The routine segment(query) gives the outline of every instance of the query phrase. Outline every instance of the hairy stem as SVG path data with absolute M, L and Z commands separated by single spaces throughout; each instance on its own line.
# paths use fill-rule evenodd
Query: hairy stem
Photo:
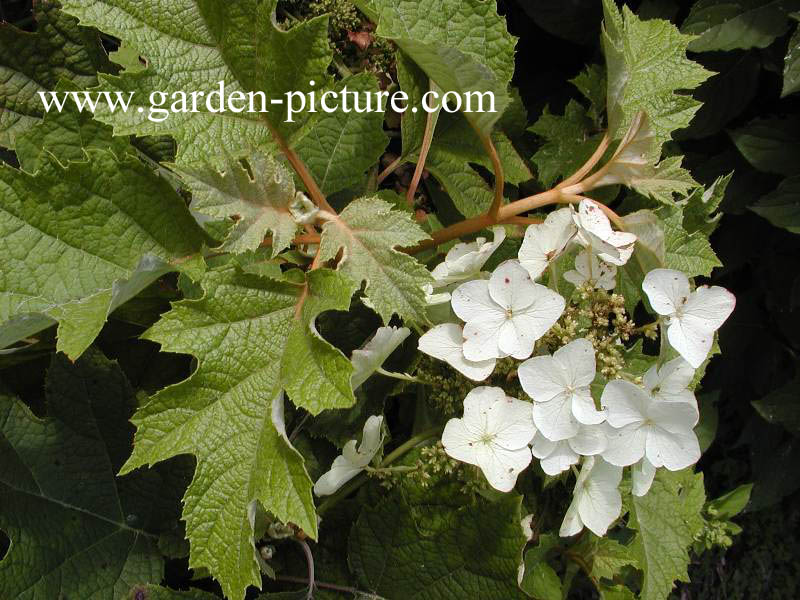
M 495 177 L 494 192 L 494 198 L 491 206 L 488 212 L 488 216 L 496 222 L 503 204 L 504 182 L 504 174 L 502 164 L 489 135 L 481 135 L 480 137 L 486 151 L 492 163 Z
M 428 113 L 418 160 L 415 169 L 412 180 L 407 191 L 406 200 L 409 206 L 413 206 L 415 194 L 424 170 L 424 165 L 431 146 L 435 127 L 438 120 L 439 110 Z M 434 88 L 435 84 L 431 83 L 431 87 Z

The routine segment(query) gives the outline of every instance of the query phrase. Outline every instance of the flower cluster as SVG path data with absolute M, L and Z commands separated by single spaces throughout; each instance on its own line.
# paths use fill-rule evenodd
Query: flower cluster
M 509 492 L 535 456 L 545 474 L 553 476 L 580 466 L 570 506 L 559 533 L 566 537 L 586 528 L 601 536 L 620 515 L 622 504 L 619 487 L 624 467 L 631 467 L 632 490 L 635 495 L 647 494 L 657 469 L 680 470 L 695 463 L 701 454 L 694 430 L 700 413 L 690 383 L 711 349 L 714 333 L 734 310 L 735 298 L 724 288 L 703 286 L 692 291 L 688 278 L 679 271 L 658 268 L 646 274 L 642 288 L 670 346 L 662 346 L 662 356 L 640 379 L 623 380 L 622 356 L 635 327 L 624 314 L 624 297 L 610 293 L 616 282 L 617 268 L 625 265 L 634 251 L 636 235 L 614 230 L 600 205 L 586 198 L 576 210 L 570 207 L 554 211 L 541 224 L 528 226 L 517 260 L 502 262 L 490 275 L 480 271 L 504 237 L 497 228 L 493 244 L 482 240 L 454 247 L 434 272 L 439 289 L 447 287 L 447 299 L 438 298 L 439 305 L 449 303 L 450 317 L 421 336 L 418 348 L 427 355 L 443 361 L 473 381 L 484 381 L 494 372 L 498 359 L 521 361 L 515 371 L 526 399 L 511 398 L 503 389 L 484 385 L 473 389 L 464 398 L 463 416 L 447 422 L 441 440 L 448 456 L 480 468 L 490 485 L 500 491 Z M 573 269 L 562 276 L 578 288 L 573 296 L 585 308 L 577 309 L 558 294 L 552 263 L 572 245 L 580 246 Z M 580 320 L 590 321 L 586 336 L 577 338 Z M 615 322 L 614 336 L 600 336 L 592 332 L 606 330 Z M 548 272 L 548 286 L 536 282 Z M 604 354 L 598 369 L 598 353 Z

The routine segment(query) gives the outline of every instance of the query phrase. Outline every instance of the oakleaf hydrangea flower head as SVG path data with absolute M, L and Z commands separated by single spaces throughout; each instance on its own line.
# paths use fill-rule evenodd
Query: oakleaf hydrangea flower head
M 606 461 L 619 466 L 633 465 L 645 457 L 653 467 L 664 467 L 673 471 L 681 470 L 695 463 L 701 457 L 698 440 L 693 430 L 698 420 L 697 407 L 687 402 L 673 402 L 656 399 L 643 388 L 625 380 L 613 380 L 606 385 L 600 401 L 606 412 L 608 424 L 613 428 L 608 431 L 608 446 L 602 455 Z
M 637 236 L 631 233 L 614 231 L 608 218 L 597 203 L 589 199 L 585 199 L 580 202 L 578 212 L 573 214 L 578 230 L 576 239 L 580 244 L 589 249 L 601 260 L 607 263 L 619 266 L 625 265 L 633 252 Z
M 351 357 L 351 362 L 354 369 L 351 378 L 351 385 L 354 391 L 376 371 L 380 368 L 383 363 L 392 353 L 410 334 L 410 329 L 403 327 L 380 327 L 373 336 L 362 348 L 354 350 Z
M 731 314 L 735 306 L 735 297 L 724 288 L 717 286 L 701 286 L 691 293 L 688 277 L 680 271 L 669 269 L 654 269 L 645 276 L 642 287 L 649 300 L 652 307 L 659 315 L 666 317 L 667 337 L 671 346 L 694 368 L 698 368 L 707 357 L 713 342 L 714 333 Z
M 618 488 L 622 475 L 621 467 L 611 465 L 599 457 L 587 457 L 583 463 L 573 491 L 573 499 L 566 513 L 559 532 L 559 536 L 566 537 L 577 534 L 585 527 L 598 536 L 603 536 L 614 521 L 619 517 L 622 505 L 620 492 Z
M 510 356 L 519 359 L 525 359 L 531 355 L 535 342 L 546 333 L 558 319 L 564 310 L 565 302 L 561 296 L 544 286 L 533 282 L 528 272 L 515 261 L 506 261 L 496 268 L 489 280 L 474 280 L 461 285 L 452 293 L 452 307 L 456 315 L 465 322 L 463 353 L 468 360 L 479 361 Z
M 590 283 L 593 287 L 610 291 L 615 287 L 616 283 L 617 267 L 613 265 L 606 263 L 587 250 L 583 250 L 575 257 L 575 269 L 564 273 L 564 278 L 577 287 L 581 286 L 585 283 Z
M 361 444 L 357 447 L 356 439 L 346 442 L 341 455 L 337 456 L 332 465 L 330 470 L 323 474 L 314 485 L 314 491 L 317 496 L 321 496 L 333 494 L 345 484 L 367 467 L 378 452 L 383 442 L 383 436 L 382 429 L 383 417 L 373 415 L 368 418 L 364 425 Z
M 557 258 L 565 249 L 577 232 L 577 228 L 573 220 L 571 208 L 563 208 L 550 213 L 542 224 L 535 224 L 528 226 L 518 256 L 520 264 L 526 269 L 533 279 L 538 278 L 553 260 Z
M 473 242 L 459 243 L 452 247 L 445 256 L 445 260 L 433 269 L 432 274 L 435 281 L 433 287 L 439 287 L 476 277 L 493 253 L 505 239 L 505 229 L 501 226 L 497 226 L 492 229 L 494 236 L 493 242 L 488 242 L 486 238 L 480 237 Z
M 479 361 L 471 361 L 465 358 L 463 351 L 464 338 L 462 326 L 452 323 L 446 323 L 435 326 L 423 335 L 419 340 L 418 349 L 434 358 L 444 361 L 468 378 L 477 381 L 483 381 L 493 372 L 496 362 L 495 358 Z
M 569 439 L 555 442 L 548 439 L 538 430 L 532 441 L 532 450 L 533 456 L 539 459 L 543 471 L 547 474 L 553 476 L 565 471 L 579 462 L 581 456 L 590 456 L 602 453 L 607 446 L 606 425 L 580 425 L 577 434 Z
M 584 338 L 573 341 L 559 349 L 551 356 L 537 356 L 526 361 L 518 368 L 518 376 L 523 389 L 534 401 L 533 412 L 534 423 L 543 436 L 553 442 L 568 439 L 578 434 L 580 424 L 592 425 L 602 423 L 605 418 L 603 412 L 598 411 L 592 398 L 589 387 L 595 377 L 596 370 L 595 355 L 592 344 Z
M 532 459 L 531 451 L 528 445 L 535 433 L 529 403 L 507 396 L 501 388 L 482 386 L 472 389 L 464 400 L 464 417 L 451 419 L 446 425 L 441 439 L 446 453 L 454 459 L 480 467 L 491 487 L 505 493 L 513 489 L 518 475 L 529 465 Z

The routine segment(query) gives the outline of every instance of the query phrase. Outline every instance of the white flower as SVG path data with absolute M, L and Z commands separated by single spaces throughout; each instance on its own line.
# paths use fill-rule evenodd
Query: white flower
M 465 321 L 463 354 L 468 360 L 478 361 L 509 356 L 523 360 L 531 355 L 534 344 L 558 319 L 565 307 L 565 299 L 544 286 L 534 283 L 527 271 L 514 261 L 506 261 L 495 270 L 489 281 L 481 280 L 467 282 L 459 286 L 452 294 L 452 307 L 457 316 Z
M 647 494 L 653 482 L 656 471 L 656 467 L 651 464 L 647 458 L 643 458 L 638 462 L 631 466 L 632 484 L 632 493 L 637 496 L 643 496 Z
M 596 202 L 589 199 L 585 199 L 580 202 L 578 212 L 574 214 L 574 219 L 578 229 L 576 240 L 583 246 L 588 248 L 602 260 L 607 263 L 619 266 L 625 265 L 632 254 L 637 237 L 631 233 L 614 231 L 608 218 Z
M 498 248 L 505 238 L 505 230 L 502 226 L 492 227 L 494 239 L 490 244 L 485 238 L 481 237 L 472 242 L 455 244 L 448 252 L 444 261 L 433 269 L 432 274 L 435 281 L 432 287 L 439 287 L 456 282 L 474 278 L 481 270 L 494 251 Z
M 608 290 L 612 290 L 616 284 L 617 267 L 600 260 L 588 250 L 583 250 L 575 257 L 575 269 L 564 273 L 564 278 L 577 287 L 587 282 L 593 285 L 593 287 Z
M 588 456 L 600 454 L 605 450 L 607 443 L 605 432 L 605 426 L 588 425 L 580 425 L 577 434 L 569 439 L 555 442 L 548 440 L 541 432 L 537 431 L 532 442 L 532 450 L 533 456 L 539 459 L 543 471 L 547 474 L 553 476 L 567 470 L 573 465 L 578 463 L 581 456 Z
M 346 443 L 341 455 L 337 456 L 328 472 L 324 473 L 317 481 L 314 486 L 314 493 L 318 496 L 330 495 L 334 493 L 368 466 L 380 448 L 383 442 L 382 425 L 383 417 L 373 415 L 368 418 L 364 425 L 361 444 L 356 449 L 357 441 L 352 439 Z
M 471 361 L 465 358 L 463 352 L 464 339 L 462 326 L 452 323 L 445 323 L 434 327 L 424 334 L 419 340 L 418 349 L 432 357 L 446 362 L 455 369 L 470 379 L 477 381 L 482 381 L 488 377 L 494 369 L 497 360 L 493 358 L 481 361 Z
M 566 537 L 579 533 L 585 526 L 597 536 L 604 536 L 610 526 L 618 517 L 622 508 L 621 496 L 618 488 L 622 474 L 622 468 L 610 464 L 599 457 L 587 457 L 584 461 L 573 492 L 573 499 L 567 511 L 559 532 L 559 536 Z
M 602 455 L 608 462 L 620 466 L 631 465 L 646 457 L 653 467 L 663 466 L 672 471 L 680 470 L 694 464 L 700 457 L 699 443 L 693 429 L 698 419 L 696 407 L 687 402 L 673 402 L 656 399 L 644 389 L 632 383 L 622 380 L 613 380 L 606 385 L 601 398 L 601 403 L 605 410 L 608 423 L 613 428 L 608 431 L 608 446 Z
M 518 376 L 523 389 L 534 401 L 533 414 L 534 423 L 543 436 L 552 441 L 558 441 L 570 438 L 578 434 L 580 424 L 599 424 L 605 419 L 604 414 L 596 409 L 589 387 L 595 377 L 596 368 L 594 350 L 591 343 L 584 338 L 573 341 L 559 349 L 551 356 L 537 356 L 526 361 L 518 368 Z
M 362 348 L 354 350 L 351 357 L 351 362 L 354 368 L 351 378 L 351 384 L 353 391 L 359 387 L 376 371 L 380 369 L 382 364 L 403 341 L 411 334 L 409 328 L 385 327 L 380 327 L 373 336 Z
M 692 367 L 697 368 L 703 363 L 711 348 L 715 331 L 722 325 L 732 312 L 735 306 L 735 297 L 727 289 L 716 286 L 701 286 L 691 293 L 688 278 L 682 272 L 669 269 L 654 269 L 645 276 L 642 287 L 655 311 L 666 318 L 668 340 L 672 346 Z
M 532 457 L 529 445 L 535 431 L 531 418 L 530 403 L 506 396 L 501 388 L 483 386 L 472 389 L 464 400 L 464 413 L 461 419 L 454 418 L 448 421 L 443 432 L 442 441 L 446 453 L 459 461 L 478 466 L 482 471 L 490 485 L 499 491 L 508 492 L 514 487 L 518 474 L 530 464 Z
M 643 386 L 655 399 L 667 402 L 683 402 L 691 405 L 699 417 L 699 412 L 695 395 L 688 387 L 694 377 L 695 371 L 683 358 L 678 357 L 659 367 L 655 364 L 644 374 L 642 382 Z
M 528 226 L 518 256 L 520 264 L 527 270 L 533 279 L 538 278 L 548 266 L 550 262 L 561 254 L 576 234 L 577 229 L 572 216 L 572 208 L 563 208 L 550 213 L 543 223 Z

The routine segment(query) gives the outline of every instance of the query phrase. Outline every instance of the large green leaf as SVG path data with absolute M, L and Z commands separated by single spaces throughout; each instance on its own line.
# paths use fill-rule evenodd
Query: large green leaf
M 642 600 L 662 600 L 666 598 L 673 586 L 675 580 L 688 581 L 687 567 L 689 562 L 689 548 L 696 534 L 702 529 L 704 521 L 701 513 L 705 502 L 705 495 L 702 474 L 695 474 L 690 470 L 673 473 L 660 469 L 647 495 L 641 497 L 633 496 L 628 526 L 637 532 L 629 547 L 645 575 L 641 595 Z
M 775 117 L 755 119 L 746 125 L 730 131 L 729 135 L 739 151 L 756 169 L 766 172 L 791 176 L 800 174 L 800 118 L 794 117 Z
M 790 39 L 784 64 L 783 83 L 781 96 L 783 97 L 796 92 L 800 89 L 800 27 L 797 27 Z M 795 21 L 800 21 L 800 13 L 794 13 L 792 16 Z
M 259 567 L 254 553 L 252 507 L 256 501 L 283 522 L 293 522 L 316 538 L 317 525 L 311 493 L 312 486 L 299 453 L 289 444 L 283 425 L 282 389 L 286 389 L 294 403 L 314 414 L 328 408 L 343 408 L 355 403 L 350 386 L 351 365 L 347 358 L 316 334 L 314 320 L 323 310 L 347 310 L 355 286 L 339 274 L 323 268 L 309 273 L 306 283 L 281 282 L 239 272 L 232 265 L 208 272 L 201 282 L 205 294 L 201 299 L 179 301 L 144 337 L 160 343 L 164 351 L 193 354 L 199 366 L 190 378 L 155 395 L 132 419 L 137 426 L 134 453 L 123 468 L 124 472 L 180 454 L 194 453 L 199 464 L 185 496 L 183 516 L 191 546 L 190 567 L 209 569 L 230 599 L 243 599 L 247 585 L 260 585 Z
M 691 278 L 698 275 L 709 276 L 714 268 L 722 265 L 712 248 L 706 235 L 701 231 L 695 231 L 689 234 L 684 228 L 682 211 L 677 207 L 665 207 L 658 212 L 663 226 L 665 241 L 665 267 L 682 271 Z
M 70 80 L 80 87 L 89 87 L 97 84 L 97 71 L 114 72 L 114 66 L 109 62 L 96 31 L 77 25 L 77 21 L 60 11 L 55 2 L 36 3 L 35 15 L 38 25 L 36 33 L 24 32 L 7 23 L 0 24 L 0 146 L 15 147 L 17 137 L 34 125 L 44 116 L 44 108 L 37 92 L 55 89 L 60 78 Z
M 170 529 L 177 522 L 182 478 L 179 470 L 161 467 L 121 478 L 115 475 L 130 451 L 132 428 L 127 420 L 135 404 L 133 391 L 119 368 L 96 351 L 90 351 L 73 365 L 64 356 L 55 356 L 47 373 L 47 417 L 40 421 L 22 402 L 0 392 L 0 527 L 12 540 L 8 555 L 0 563 L 0 595 L 4 598 L 71 598 L 91 600 L 125 599 L 132 583 L 159 582 L 163 575 L 163 560 L 157 546 L 159 533 Z
M 298 227 L 289 210 L 290 204 L 295 200 L 296 192 L 291 174 L 285 167 L 269 156 L 255 152 L 246 157 L 246 164 L 240 159 L 228 158 L 222 172 L 209 163 L 180 171 L 192 193 L 192 208 L 208 216 L 218 218 L 236 218 L 235 222 L 222 246 L 222 250 L 237 253 L 257 249 L 268 231 L 273 233 L 272 250 L 274 255 L 288 247 Z
M 750 209 L 766 219 L 775 226 L 783 228 L 793 233 L 800 233 L 800 176 L 788 177 L 781 182 L 778 188 L 758 200 Z
M 85 161 L 62 165 L 52 156 L 34 175 L 0 164 L 0 253 L 5 264 L 0 279 L 0 347 L 4 347 L 58 321 L 58 349 L 75 359 L 93 341 L 111 311 L 165 273 L 191 263 L 206 238 L 188 211 L 183 200 L 168 183 L 150 168 L 129 155 L 115 157 L 111 152 L 92 150 Z
M 520 497 L 510 496 L 494 503 L 475 506 L 451 507 L 434 512 L 434 507 L 447 501 L 440 498 L 418 499 L 419 505 L 400 499 L 387 499 L 376 507 L 365 507 L 354 526 L 349 541 L 349 563 L 364 587 L 388 600 L 449 600 L 453 598 L 479 598 L 483 600 L 508 600 L 522 597 L 517 585 L 517 573 L 525 540 L 520 523 Z
M 436 83 L 443 93 L 453 92 L 461 97 L 464 116 L 485 136 L 502 114 L 509 102 L 508 88 L 513 74 L 515 40 L 507 31 L 504 20 L 498 15 L 495 1 L 467 0 L 429 0 L 411 1 L 381 0 L 354 0 L 355 4 L 378 24 L 376 34 L 392 40 Z M 494 112 L 486 110 L 490 105 L 486 98 L 483 112 L 476 111 L 478 95 L 491 92 L 494 97 Z M 471 97 L 472 111 L 466 112 L 467 97 Z
M 402 318 L 417 322 L 425 322 L 427 305 L 422 287 L 431 281 L 430 272 L 412 257 L 395 248 L 410 247 L 428 237 L 406 212 L 393 209 L 391 204 L 377 197 L 357 199 L 350 203 L 337 218 L 326 223 L 323 227 L 319 259 L 326 260 L 336 257 L 339 251 L 343 251 L 339 270 L 357 283 L 366 282 L 365 293 L 386 324 L 395 312 Z
M 64 0 L 64 9 L 87 23 L 116 36 L 147 60 L 148 68 L 100 78 L 103 89 L 135 93 L 130 111 L 111 113 L 105 105 L 98 108 L 97 118 L 114 126 L 115 134 L 170 134 L 178 141 L 177 163 L 183 167 L 243 156 L 258 148 L 275 150 L 273 135 L 279 131 L 288 146 L 295 148 L 328 193 L 333 193 L 354 182 L 381 153 L 385 145 L 380 112 L 328 112 L 320 110 L 319 97 L 334 84 L 326 71 L 332 56 L 327 36 L 328 16 L 313 18 L 284 31 L 275 24 L 274 15 L 277 0 L 244 0 L 224 4 L 211 0 L 167 0 L 157 11 L 145 8 L 133 0 Z M 170 112 L 167 118 L 157 122 L 151 118 L 150 94 L 165 94 L 167 110 L 179 94 L 187 96 L 187 107 L 193 108 L 191 92 L 219 93 L 223 81 L 226 96 L 240 92 L 245 99 L 235 101 L 235 107 L 247 109 L 235 113 L 227 103 L 221 113 L 215 97 L 210 109 L 205 97 L 200 97 L 195 112 Z M 297 112 L 304 101 L 299 96 L 314 91 L 317 95 L 316 114 L 308 107 L 289 118 L 287 93 L 295 93 L 293 105 Z M 375 90 L 374 76 L 360 74 L 341 83 L 359 91 Z M 264 93 L 264 113 L 260 96 L 247 94 Z
M 686 48 L 693 37 L 681 34 L 673 24 L 662 19 L 641 20 L 624 5 L 621 14 L 612 0 L 604 0 L 604 25 L 602 37 L 607 66 L 607 88 L 608 126 L 611 139 L 621 138 L 639 111 L 645 111 L 655 134 L 654 157 L 659 158 L 661 146 L 675 130 L 685 128 L 700 106 L 699 102 L 684 94 L 675 93 L 679 90 L 692 90 L 708 78 L 711 73 L 698 64 L 686 58 Z
M 699 0 L 692 8 L 682 27 L 683 32 L 699 36 L 689 44 L 689 49 L 695 52 L 729 50 L 767 47 L 778 37 L 784 34 L 789 27 L 788 10 L 797 10 L 800 4 L 797 0 Z

